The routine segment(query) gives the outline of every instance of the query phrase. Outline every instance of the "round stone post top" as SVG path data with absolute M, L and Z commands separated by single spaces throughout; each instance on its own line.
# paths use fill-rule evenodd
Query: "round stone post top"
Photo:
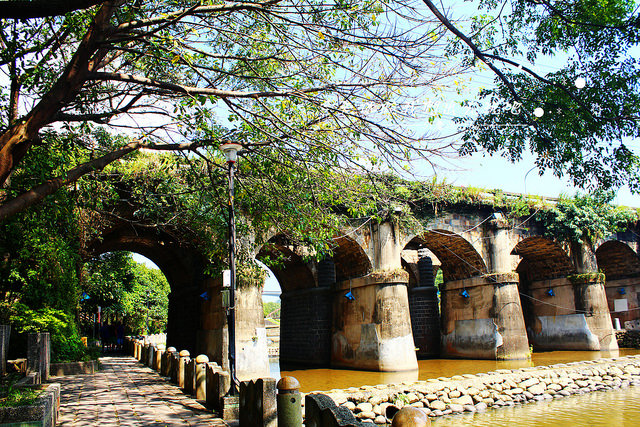
M 209 360 L 208 356 L 201 354 L 202 355 L 198 355 L 195 360 L 197 364 L 205 363 L 209 362 Z
M 187 350 L 183 350 L 179 352 L 179 356 L 182 357 L 186 357 L 190 356 L 190 352 Z
M 177 352 L 177 349 L 174 347 L 170 347 L 166 350 L 169 352 Z
M 426 413 L 418 408 L 409 406 L 405 406 L 397 412 L 393 418 L 392 422 L 391 427 L 422 427 L 431 426 L 431 422 L 429 418 Z
M 295 378 L 291 376 L 285 376 L 280 379 L 277 384 L 277 388 L 280 393 L 294 393 L 298 391 L 300 387 L 299 381 Z

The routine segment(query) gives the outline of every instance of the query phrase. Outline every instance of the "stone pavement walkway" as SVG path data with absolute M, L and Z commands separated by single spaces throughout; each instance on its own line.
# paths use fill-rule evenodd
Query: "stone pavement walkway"
M 167 381 L 151 369 L 140 364 L 133 357 L 123 356 L 101 357 L 101 371 L 92 375 L 77 375 L 53 378 L 49 381 L 61 383 L 61 401 L 59 425 L 64 426 L 220 426 L 228 426 L 225 422 L 215 416 L 194 399 L 186 395 L 175 385 Z

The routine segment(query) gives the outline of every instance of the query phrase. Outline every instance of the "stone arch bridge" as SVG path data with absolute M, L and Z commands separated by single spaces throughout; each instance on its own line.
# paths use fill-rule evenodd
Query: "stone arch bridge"
M 305 248 L 290 245 L 283 236 L 275 234 L 256 254 L 257 259 L 277 256 L 284 261 L 272 269 L 282 289 L 280 362 L 384 371 L 417 370 L 417 358 L 442 357 L 501 359 L 527 358 L 531 350 L 617 350 L 612 317 L 623 322 L 640 318 L 640 232 L 636 223 L 628 230 L 598 242 L 594 247 L 561 244 L 544 236 L 539 225 L 530 221 L 513 226 L 490 207 L 453 208 L 438 215 L 421 233 L 402 228 L 397 221 L 379 223 L 367 221 L 354 224 L 334 239 L 333 257 L 318 261 L 306 259 Z M 87 243 L 86 257 L 116 250 L 136 251 L 154 261 L 165 274 L 171 286 L 167 344 L 205 354 L 223 366 L 227 365 L 226 314 L 222 306 L 221 281 L 205 274 L 206 261 L 192 242 L 198 238 L 183 231 L 110 218 L 103 222 L 99 238 Z M 268 358 L 260 288 L 246 288 L 237 290 L 237 362 L 240 379 L 268 375 Z M 444 282 L 436 289 L 433 278 L 439 268 Z

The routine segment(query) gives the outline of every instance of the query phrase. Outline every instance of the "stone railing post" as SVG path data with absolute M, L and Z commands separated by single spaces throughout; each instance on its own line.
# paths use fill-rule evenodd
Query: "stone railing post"
M 134 351 L 133 349 L 134 354 L 133 354 L 135 359 L 139 361 L 141 358 L 141 345 L 139 341 L 140 340 L 134 340 Z
M 40 332 L 36 333 L 29 333 L 28 338 L 27 361 L 27 367 L 28 373 L 35 372 L 39 376 L 38 383 L 46 381 L 49 377 L 50 357 L 50 336 L 48 332 Z
M 179 352 L 179 357 L 177 371 L 177 380 L 176 382 L 179 388 L 185 388 L 185 375 L 186 365 L 190 359 L 190 354 L 188 350 L 183 350 Z
M 11 325 L 0 325 L 0 375 L 4 376 L 6 373 L 6 367 L 7 355 L 10 337 Z
M 278 392 L 277 397 L 277 425 L 280 427 L 298 427 L 302 425 L 302 410 L 301 406 L 302 400 L 299 390 L 300 384 L 294 377 L 287 377 L 285 376 L 280 379 L 277 384 L 277 388 Z
M 145 341 L 142 347 L 140 362 L 144 364 L 146 364 L 147 359 L 148 361 L 148 356 L 150 345 L 146 340 Z
M 183 389 L 186 394 L 194 395 L 196 393 L 194 392 L 195 374 L 196 360 L 191 358 L 185 363 L 184 380 L 184 384 Z
M 207 363 L 210 361 L 206 355 L 198 355 L 195 360 L 195 371 L 194 378 L 195 376 L 194 389 L 195 387 L 194 394 L 197 400 L 206 400 L 206 393 L 207 389 L 206 385 L 207 375 Z
M 170 364 L 172 353 L 176 351 L 177 350 L 173 347 L 169 347 L 164 353 L 161 361 L 161 365 L 160 374 L 165 377 L 169 377 L 170 375 Z
M 241 382 L 240 386 L 239 427 L 278 427 L 278 415 L 276 409 L 276 383 L 274 378 L 261 378 L 256 380 L 246 381 Z
M 153 368 L 153 363 L 155 359 L 155 354 L 157 350 L 157 348 L 155 344 L 150 344 L 149 349 L 145 363 L 148 367 Z
M 178 380 L 179 360 L 179 354 L 177 350 L 176 351 L 172 351 L 170 355 L 169 370 L 169 374 L 171 382 L 177 384 Z
M 230 388 L 230 376 L 228 372 L 223 370 L 217 363 L 213 362 L 206 363 L 206 401 L 208 406 L 218 412 L 222 411 L 222 399 L 228 392 Z

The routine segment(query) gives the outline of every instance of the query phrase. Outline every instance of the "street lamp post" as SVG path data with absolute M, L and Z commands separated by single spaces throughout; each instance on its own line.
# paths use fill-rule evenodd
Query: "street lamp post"
M 235 239 L 236 235 L 235 226 L 234 203 L 234 167 L 237 160 L 237 153 L 242 149 L 242 145 L 235 143 L 225 143 L 219 147 L 225 155 L 228 167 L 229 191 L 229 203 L 228 207 L 229 219 L 228 223 L 229 233 L 229 259 L 230 281 L 229 302 L 228 315 L 229 362 L 231 381 L 231 385 L 230 394 L 236 394 L 238 387 L 238 380 L 236 374 L 236 367 L 235 312 L 235 285 L 236 279 L 235 256 Z

